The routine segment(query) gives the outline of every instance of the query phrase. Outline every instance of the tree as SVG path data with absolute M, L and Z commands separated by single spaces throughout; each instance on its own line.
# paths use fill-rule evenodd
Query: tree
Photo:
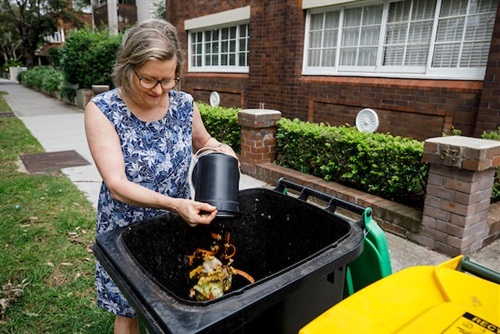
M 0 22 L 2 22 L 0 25 L 0 64 L 2 67 L 4 72 L 8 72 L 10 66 L 16 66 L 16 64 L 22 64 L 21 59 L 22 55 L 21 50 L 21 41 L 18 34 L 16 27 L 12 23 L 6 13 L 0 10 Z
M 2 15 L 7 15 L 10 21 L 15 27 L 21 41 L 21 48 L 22 56 L 28 68 L 34 66 L 35 51 L 42 45 L 45 36 L 55 33 L 60 25 L 65 22 L 70 22 L 76 28 L 82 27 L 84 23 L 78 17 L 79 12 L 75 11 L 70 5 L 70 1 L 66 0 L 0 0 Z
M 20 49 L 21 45 L 21 41 L 14 27 L 8 24 L 8 19 L 0 17 L 0 20 L 6 23 L 0 26 L 0 46 L 1 60 L 2 64 L 6 64 L 10 61 L 19 61 L 21 58 L 21 51 Z

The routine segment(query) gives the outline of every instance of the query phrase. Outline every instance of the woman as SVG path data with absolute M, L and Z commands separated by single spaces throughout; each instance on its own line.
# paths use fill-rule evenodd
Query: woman
M 175 28 L 168 22 L 161 20 L 148 20 L 128 31 L 125 35 L 118 53 L 113 75 L 116 88 L 95 97 L 87 104 L 85 112 L 85 126 L 89 148 L 98 170 L 103 180 L 99 196 L 97 218 L 97 234 L 170 212 L 177 213 L 188 225 L 209 224 L 217 214 L 216 206 L 190 200 L 188 175 L 192 152 L 204 147 L 217 147 L 226 153 L 236 156 L 233 150 L 210 136 L 204 126 L 198 109 L 189 94 L 174 90 L 182 73 L 183 55 Z M 101 265 L 97 260 L 96 275 L 97 305 L 116 315 L 114 326 L 115 333 L 139 333 L 139 325 L 134 311 Z

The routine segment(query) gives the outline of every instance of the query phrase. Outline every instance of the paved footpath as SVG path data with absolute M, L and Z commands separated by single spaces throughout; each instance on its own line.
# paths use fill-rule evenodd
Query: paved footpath
M 25 125 L 38 140 L 46 152 L 53 152 L 74 150 L 91 164 L 77 167 L 64 168 L 60 170 L 86 195 L 95 208 L 101 179 L 94 164 L 87 145 L 84 129 L 83 120 L 84 114 L 82 109 L 71 105 L 8 80 L 0 79 L 0 91 L 6 91 L 5 99 L 16 116 L 22 120 Z M 391 257 L 391 261 L 394 272 L 410 266 L 427 265 L 435 265 L 447 260 L 449 256 L 438 253 L 386 232 Z M 469 257 L 474 261 L 500 273 L 500 239 Z M 246 175 L 241 175 L 240 189 L 268 186 L 259 180 L 250 177 Z
M 65 168 L 61 170 L 87 197 L 96 208 L 96 201 L 101 179 L 93 162 L 86 140 L 83 122 L 84 114 L 82 109 L 9 81 L 0 81 L 0 90 L 9 92 L 5 97 L 6 101 L 14 113 L 25 125 L 38 140 L 46 152 L 54 152 L 74 150 L 91 164 L 84 166 Z

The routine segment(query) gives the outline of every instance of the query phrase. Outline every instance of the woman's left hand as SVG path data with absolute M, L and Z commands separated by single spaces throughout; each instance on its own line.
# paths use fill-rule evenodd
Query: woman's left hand
M 217 212 L 217 208 L 207 203 L 200 202 L 187 199 L 180 199 L 176 209 L 176 213 L 188 224 L 193 227 L 199 224 L 209 224 L 216 216 Z

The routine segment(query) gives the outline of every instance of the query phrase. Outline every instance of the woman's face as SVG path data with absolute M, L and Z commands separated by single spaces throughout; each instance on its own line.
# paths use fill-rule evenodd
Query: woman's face
M 165 98 L 168 93 L 176 84 L 175 77 L 177 62 L 175 58 L 174 59 L 162 61 L 158 60 L 148 60 L 143 66 L 136 68 L 133 77 L 133 88 L 132 92 L 135 103 L 145 108 L 150 108 L 160 106 L 165 100 Z

